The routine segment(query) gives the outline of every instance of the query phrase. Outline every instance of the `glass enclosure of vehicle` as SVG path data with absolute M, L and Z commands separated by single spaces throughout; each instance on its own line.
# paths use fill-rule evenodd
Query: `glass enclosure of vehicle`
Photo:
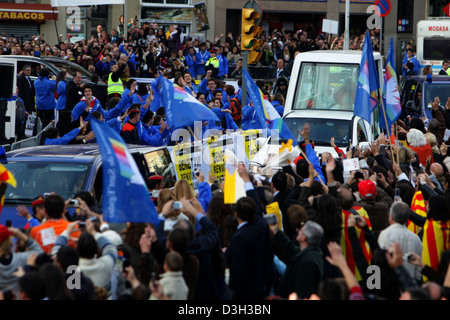
M 5 166 L 15 178 L 17 182 L 17 188 L 8 185 L 5 196 L 5 203 L 23 203 L 30 202 L 45 193 L 49 193 L 54 192 L 62 196 L 64 199 L 73 198 L 75 194 L 84 189 L 88 174 L 90 165 L 81 163 L 72 163 L 36 161 L 9 161 Z
M 310 125 L 310 130 L 309 139 L 314 142 L 315 145 L 326 146 L 330 146 L 330 138 L 334 136 L 336 145 L 340 147 L 346 147 L 350 145 L 352 135 L 352 121 L 348 120 L 327 119 L 317 118 L 284 118 L 284 121 L 297 140 L 298 141 L 302 141 L 303 139 L 298 130 L 304 130 L 304 124 L 307 123 Z
M 90 79 L 92 77 L 92 73 L 78 65 L 74 63 L 67 63 L 67 62 L 63 60 L 58 62 L 55 58 L 55 60 L 51 60 L 51 64 L 55 65 L 56 66 L 60 69 L 65 71 L 71 75 L 75 73 L 76 72 L 80 72 L 82 76 L 82 78 Z
M 307 109 L 344 110 L 352 111 L 354 107 L 354 101 L 359 73 L 359 64 L 342 64 L 307 62 L 301 64 L 300 76 L 294 97 L 294 103 L 292 109 L 297 110 Z
M 424 101 L 427 109 L 426 110 L 427 115 L 431 120 L 432 116 L 431 113 L 432 107 L 431 103 L 434 101 L 435 97 L 439 97 L 440 103 L 442 106 L 446 106 L 447 100 L 450 96 L 450 83 L 434 82 L 432 83 L 424 83 Z

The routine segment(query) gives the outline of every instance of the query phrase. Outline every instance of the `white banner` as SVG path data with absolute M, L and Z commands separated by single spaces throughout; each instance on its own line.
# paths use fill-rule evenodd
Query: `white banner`
M 121 5 L 125 4 L 125 0 L 72 0 L 51 0 L 51 6 L 54 7 L 60 7 L 81 6 L 102 5 L 115 4 L 121 4 Z

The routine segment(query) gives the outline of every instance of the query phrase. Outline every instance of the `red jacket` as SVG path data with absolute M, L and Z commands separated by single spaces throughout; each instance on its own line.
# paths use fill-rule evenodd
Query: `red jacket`
M 431 156 L 431 163 L 435 162 L 433 160 L 432 149 L 429 143 L 426 144 L 426 145 L 418 147 L 409 146 L 413 151 L 417 153 L 418 158 L 417 160 L 424 166 L 426 166 L 427 158 L 429 156 Z

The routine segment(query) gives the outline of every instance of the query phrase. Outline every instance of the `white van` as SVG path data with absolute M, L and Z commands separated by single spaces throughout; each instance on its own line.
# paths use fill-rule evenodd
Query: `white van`
M 444 59 L 449 59 L 450 55 L 450 19 L 431 19 L 429 20 L 422 20 L 417 23 L 416 57 L 419 63 L 419 75 L 421 75 L 424 67 L 431 64 L 434 76 L 438 74 L 442 67 L 442 63 Z
M 0 55 L 0 84 L 1 82 L 0 91 L 0 145 L 6 145 L 15 141 L 15 121 L 16 117 L 17 77 L 17 62 L 13 60 L 2 58 Z
M 301 53 L 296 56 L 289 84 L 283 115 L 283 120 L 297 139 L 302 139 L 298 132 L 306 122 L 310 124 L 310 140 L 314 141 L 316 154 L 320 154 L 328 150 L 334 157 L 338 156 L 330 143 L 331 137 L 335 137 L 336 145 L 345 151 L 348 146 L 362 145 L 370 143 L 379 132 L 379 106 L 374 110 L 371 124 L 353 114 L 355 96 L 360 66 L 362 51 L 324 50 Z M 267 140 L 252 160 L 252 165 L 263 164 L 269 153 L 277 152 L 279 145 L 270 145 L 270 139 Z M 374 58 L 378 72 L 379 83 L 381 89 L 383 82 L 383 63 L 380 53 L 374 51 Z M 344 133 L 346 137 L 339 137 Z

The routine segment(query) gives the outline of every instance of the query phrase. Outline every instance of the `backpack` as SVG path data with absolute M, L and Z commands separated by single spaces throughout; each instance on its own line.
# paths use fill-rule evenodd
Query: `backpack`
M 231 114 L 233 118 L 234 121 L 237 121 L 241 119 L 242 115 L 241 111 L 242 109 L 242 107 L 240 101 L 236 98 L 234 98 L 230 100 L 230 106 Z

